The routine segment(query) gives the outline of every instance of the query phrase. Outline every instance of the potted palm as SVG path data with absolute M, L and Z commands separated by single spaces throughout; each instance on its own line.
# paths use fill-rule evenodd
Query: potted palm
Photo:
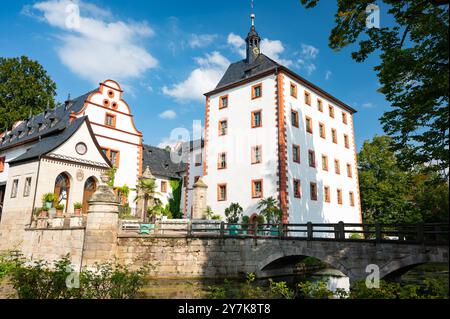
M 279 209 L 277 200 L 272 197 L 268 197 L 270 198 L 262 199 L 258 204 L 258 208 L 267 221 L 270 226 L 270 232 L 271 236 L 278 236 L 279 233 L 278 226 L 281 221 L 282 211 Z
M 74 215 L 77 216 L 81 216 L 81 211 L 83 206 L 81 202 L 78 202 L 74 203 Z
M 156 196 L 161 194 L 156 191 L 157 186 L 154 178 L 144 178 L 140 179 L 136 188 L 138 194 L 135 199 L 136 202 L 142 200 L 143 202 L 143 212 L 145 212 L 142 216 L 144 224 L 148 222 L 148 218 L 149 216 L 148 211 L 149 201 L 155 205 L 157 200 Z
M 226 208 L 225 211 L 225 215 L 227 220 L 229 232 L 229 236 L 230 235 L 234 236 L 238 234 L 239 225 L 237 225 L 242 215 L 243 209 L 238 203 L 231 203 L 230 207 Z
M 42 196 L 42 200 L 43 206 L 47 207 L 48 209 L 52 208 L 53 204 L 57 201 L 58 197 L 56 194 L 52 193 L 46 193 Z
M 56 206 L 55 204 L 56 213 L 56 217 L 63 217 L 63 213 L 65 205 L 63 204 L 57 204 Z

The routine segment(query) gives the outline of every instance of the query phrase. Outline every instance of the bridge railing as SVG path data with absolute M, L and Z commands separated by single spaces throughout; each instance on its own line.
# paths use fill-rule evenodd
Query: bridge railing
M 428 224 L 423 223 L 404 225 L 380 224 L 336 223 L 321 224 L 317 223 L 291 224 L 257 224 L 228 223 L 217 221 L 208 221 L 171 220 L 157 223 L 150 234 L 155 236 L 194 237 L 234 237 L 239 238 L 246 237 L 261 238 L 294 239 L 304 240 L 357 241 L 374 242 L 378 243 L 391 242 L 422 244 L 437 244 L 448 245 L 449 235 L 449 224 L 440 223 Z M 136 223 L 136 227 L 128 227 L 124 224 L 120 226 L 123 233 L 135 232 L 139 233 L 140 223 Z

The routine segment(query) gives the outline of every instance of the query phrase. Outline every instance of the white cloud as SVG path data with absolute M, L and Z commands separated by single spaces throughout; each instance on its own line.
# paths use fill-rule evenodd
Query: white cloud
M 218 52 L 214 52 L 195 59 L 199 67 L 192 71 L 186 80 L 171 87 L 164 86 L 162 90 L 163 93 L 174 98 L 179 102 L 196 101 L 203 101 L 204 99 L 203 94 L 213 89 L 217 84 L 219 82 L 230 62 Z
M 325 79 L 328 80 L 331 78 L 332 74 L 332 72 L 328 70 L 327 70 L 325 75 Z
M 190 34 L 188 43 L 191 48 L 200 48 L 205 47 L 211 44 L 217 37 L 217 35 L 213 34 Z
M 96 83 L 107 78 L 122 80 L 138 77 L 148 70 L 157 66 L 158 62 L 142 45 L 142 39 L 153 36 L 154 32 L 146 22 L 125 22 L 118 20 L 113 20 L 110 12 L 94 5 L 81 1 L 75 1 L 78 6 L 69 0 L 52 0 L 35 3 L 31 9 L 43 15 L 38 18 L 63 32 L 57 36 L 61 41 L 60 45 L 56 47 L 57 54 L 62 63 L 73 72 L 81 77 Z
M 170 120 L 175 119 L 177 115 L 175 111 L 173 110 L 167 110 L 159 114 L 159 117 L 163 119 L 167 119 Z
M 302 43 L 301 45 L 301 49 L 298 53 L 299 57 L 297 61 L 297 66 L 301 69 L 305 70 L 308 76 L 312 74 L 316 69 L 316 66 L 314 62 L 318 56 L 319 54 L 319 49 L 315 48 L 314 46 Z
M 363 108 L 367 108 L 366 109 L 375 107 L 375 106 L 374 104 L 370 102 L 365 102 L 367 103 L 363 103 L 362 106 Z
M 231 45 L 233 50 L 234 51 L 238 53 L 242 58 L 245 58 L 246 56 L 246 44 L 244 39 L 238 35 L 237 35 L 233 33 L 228 34 L 227 43 Z

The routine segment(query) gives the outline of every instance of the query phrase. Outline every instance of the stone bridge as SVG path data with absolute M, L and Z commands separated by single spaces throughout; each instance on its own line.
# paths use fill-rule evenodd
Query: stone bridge
M 401 242 L 383 243 L 356 241 L 313 240 L 266 238 L 233 238 L 179 237 L 157 236 L 149 237 L 127 234 L 123 234 L 118 236 L 118 244 L 117 257 L 123 262 L 136 267 L 148 262 L 158 265 L 153 276 L 160 277 L 189 278 L 199 277 L 210 278 L 232 278 L 241 277 L 250 272 L 255 273 L 259 278 L 293 274 L 294 266 L 305 257 L 314 257 L 326 263 L 349 277 L 351 281 L 367 278 L 366 267 L 372 264 L 378 265 L 381 278 L 398 275 L 414 266 L 430 262 L 443 262 L 448 263 L 449 250 L 448 246 L 435 246 L 399 243 Z

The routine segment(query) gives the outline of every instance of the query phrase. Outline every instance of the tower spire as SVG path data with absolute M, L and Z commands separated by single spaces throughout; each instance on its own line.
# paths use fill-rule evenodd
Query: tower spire
M 252 0 L 251 3 L 252 12 L 251 15 L 251 27 L 250 31 L 247 36 L 246 40 L 247 52 L 247 57 L 246 61 L 250 64 L 254 62 L 259 57 L 260 53 L 260 43 L 261 39 L 255 27 L 254 1 Z

